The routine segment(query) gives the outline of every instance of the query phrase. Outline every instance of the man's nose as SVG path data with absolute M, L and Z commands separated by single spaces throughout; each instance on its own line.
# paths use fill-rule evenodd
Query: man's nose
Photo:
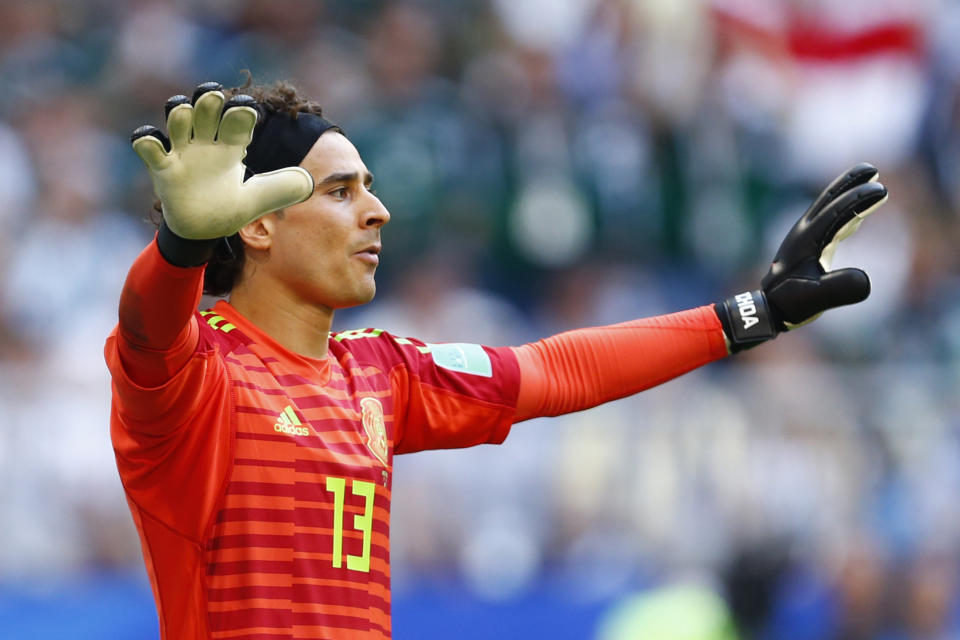
M 385 225 L 390 219 L 390 213 L 383 203 L 375 196 L 371 194 L 372 201 L 371 206 L 366 215 L 365 220 L 365 226 L 370 226 L 379 227 Z

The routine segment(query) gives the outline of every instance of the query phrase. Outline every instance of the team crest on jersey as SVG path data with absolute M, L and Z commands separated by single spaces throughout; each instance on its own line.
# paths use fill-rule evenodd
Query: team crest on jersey
M 362 422 L 366 436 L 366 445 L 370 451 L 385 467 L 388 463 L 388 445 L 382 404 L 377 398 L 366 397 L 361 400 Z

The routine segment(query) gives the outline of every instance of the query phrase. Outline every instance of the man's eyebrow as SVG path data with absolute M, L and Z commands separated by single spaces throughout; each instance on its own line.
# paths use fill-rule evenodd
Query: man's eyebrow
M 358 172 L 342 172 L 331 174 L 316 184 L 318 188 L 337 183 L 347 183 L 357 181 L 360 177 Z M 373 182 L 373 174 L 368 171 L 363 174 L 364 184 L 368 186 Z

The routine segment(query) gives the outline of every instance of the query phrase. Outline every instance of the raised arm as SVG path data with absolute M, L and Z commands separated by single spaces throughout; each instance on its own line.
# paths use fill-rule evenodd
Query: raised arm
M 117 350 L 130 379 L 143 387 L 159 386 L 179 370 L 194 351 L 198 338 L 198 326 L 193 314 L 202 292 L 203 268 L 220 238 L 233 234 L 244 225 L 269 212 L 300 202 L 310 196 L 314 185 L 308 172 L 298 166 L 245 178 L 244 156 L 258 118 L 253 98 L 239 94 L 227 102 L 218 83 L 205 83 L 196 88 L 192 100 L 183 95 L 171 97 L 165 105 L 169 138 L 152 126 L 139 127 L 131 136 L 133 148 L 149 170 L 154 188 L 162 204 L 163 220 L 156 240 L 138 257 L 129 274 L 120 300 Z
M 125 370 L 132 381 L 141 387 L 157 387 L 179 371 L 196 348 L 199 332 L 194 313 L 200 300 L 203 277 L 203 266 L 183 267 L 172 264 L 161 255 L 155 240 L 140 254 L 129 272 L 120 298 L 117 349 Z

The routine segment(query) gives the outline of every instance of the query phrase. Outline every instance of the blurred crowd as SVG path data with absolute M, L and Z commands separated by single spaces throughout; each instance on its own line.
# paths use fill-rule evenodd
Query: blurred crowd
M 231 85 L 289 80 L 319 102 L 359 149 L 391 214 L 375 303 L 338 314 L 335 329 L 374 326 L 426 340 L 518 344 L 560 331 L 690 308 L 756 286 L 786 229 L 829 180 L 859 160 L 877 164 L 891 200 L 838 251 L 836 266 L 859 266 L 871 273 L 874 294 L 862 305 L 832 312 L 810 327 L 646 393 L 580 414 L 518 425 L 503 447 L 420 454 L 395 461 L 393 545 L 395 590 L 426 576 L 457 575 L 483 600 L 510 600 L 544 579 L 580 599 L 600 599 L 695 583 L 718 597 L 736 632 L 714 638 L 941 640 L 960 637 L 960 230 L 960 7 L 956 0 L 194 0 L 5 0 L 0 7 L 0 453 L 0 583 L 105 568 L 141 568 L 139 548 L 115 470 L 108 434 L 109 384 L 101 353 L 128 266 L 152 236 L 150 180 L 126 142 L 138 124 L 161 124 L 164 100 L 209 79 Z M 603 638 L 639 637 L 621 610 Z

